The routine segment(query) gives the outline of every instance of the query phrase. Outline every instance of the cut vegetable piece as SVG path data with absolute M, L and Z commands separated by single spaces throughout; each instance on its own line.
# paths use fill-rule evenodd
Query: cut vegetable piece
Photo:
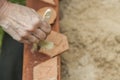
M 47 10 L 50 10 L 49 14 L 45 15 L 50 19 L 48 19 L 48 23 L 51 24 L 53 24 L 57 16 L 56 12 L 53 8 L 49 7 L 46 7 L 39 9 L 38 12 L 41 16 L 46 16 L 44 15 Z
M 40 0 L 46 3 L 48 3 L 52 5 L 55 5 L 55 1 L 53 0 Z
M 47 47 L 50 47 L 51 49 L 42 48 L 38 51 L 51 57 L 53 57 L 67 50 L 67 49 L 69 49 L 67 38 L 65 35 L 53 31 L 50 33 L 50 35 L 48 35 L 47 39 L 46 39 L 46 41 L 53 42 L 54 43 L 54 48 L 52 43 L 50 43 L 50 45 L 47 45 Z M 43 46 L 43 45 L 42 45 Z M 52 48 L 51 47 L 52 47 Z

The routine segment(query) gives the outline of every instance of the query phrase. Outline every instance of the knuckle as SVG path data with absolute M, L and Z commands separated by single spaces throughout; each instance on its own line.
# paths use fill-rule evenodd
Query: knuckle
M 47 29 L 46 27 L 45 31 L 48 35 L 51 31 L 51 26 L 49 25 L 47 25 Z
M 40 22 L 41 21 L 39 17 L 36 17 L 35 20 L 36 22 Z
M 41 36 L 41 40 L 45 40 L 47 36 L 44 32 Z
M 40 27 L 41 23 L 40 21 L 36 21 L 38 22 L 34 23 L 35 28 L 36 28 Z
M 34 26 L 32 26 L 28 28 L 27 31 L 34 31 L 35 30 Z
M 41 28 L 46 34 L 50 33 L 51 29 L 51 25 L 50 25 L 46 22 L 44 22 L 42 26 L 41 24 Z
M 49 27 L 51 27 L 49 23 L 47 22 L 46 22 L 43 24 Z
M 37 18 L 34 18 L 32 26 L 33 25 L 40 25 L 41 21 L 39 17 L 35 17 Z
M 11 35 L 13 39 L 18 40 L 16 41 L 21 41 L 23 39 L 21 37 L 17 35 L 15 36 L 13 36 Z
M 48 26 L 47 30 L 48 28 L 48 34 L 51 30 L 51 26 L 49 24 Z
M 45 35 L 44 40 L 47 38 L 47 35 Z
M 25 32 L 21 33 L 21 36 L 22 38 L 28 36 L 28 32 Z
M 20 37 L 16 39 L 17 41 L 21 42 L 23 39 L 24 38 Z

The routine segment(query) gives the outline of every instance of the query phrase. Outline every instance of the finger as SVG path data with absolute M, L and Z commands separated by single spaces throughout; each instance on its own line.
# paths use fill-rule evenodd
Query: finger
M 25 39 L 23 39 L 19 42 L 23 43 L 30 44 L 31 42 Z
M 39 42 L 39 39 L 37 38 L 33 35 L 30 35 L 25 39 L 32 43 L 36 43 Z
M 34 33 L 32 34 L 38 38 L 38 39 L 43 40 L 47 37 L 46 36 L 45 32 L 41 31 L 43 30 L 37 29 L 36 29 Z
M 51 26 L 45 21 L 44 21 L 40 24 L 39 28 L 47 34 L 49 34 L 51 30 Z

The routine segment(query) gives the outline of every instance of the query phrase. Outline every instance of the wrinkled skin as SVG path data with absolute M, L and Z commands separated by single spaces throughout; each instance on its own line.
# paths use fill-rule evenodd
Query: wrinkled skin
M 33 9 L 23 6 L 17 4 L 9 3 L 11 2 L 6 2 L 5 5 L 3 5 L 0 9 L 0 25 L 2 26 L 3 30 L 7 32 L 10 35 L 16 40 L 23 43 L 32 43 L 37 42 L 41 40 L 44 40 L 47 36 L 50 33 L 51 29 L 50 25 L 39 16 Z

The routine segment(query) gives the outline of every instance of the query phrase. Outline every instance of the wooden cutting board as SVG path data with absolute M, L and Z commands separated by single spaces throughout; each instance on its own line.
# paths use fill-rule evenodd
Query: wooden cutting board
M 61 77 L 60 76 L 61 69 L 60 58 L 59 56 L 52 58 L 49 57 L 43 54 L 41 54 L 38 52 L 34 53 L 36 54 L 32 53 L 31 54 L 31 49 L 32 45 L 29 45 L 25 44 L 24 47 L 24 52 L 23 67 L 23 80 L 60 80 Z M 52 29 L 55 31 L 59 32 L 59 11 L 58 13 L 59 0 L 55 0 L 55 4 L 57 5 L 51 5 L 47 3 L 45 3 L 40 0 L 27 0 L 26 3 L 27 1 L 27 6 L 33 8 L 37 11 L 39 9 L 43 7 L 52 7 L 56 10 L 57 14 L 57 17 L 55 22 L 52 26 Z

